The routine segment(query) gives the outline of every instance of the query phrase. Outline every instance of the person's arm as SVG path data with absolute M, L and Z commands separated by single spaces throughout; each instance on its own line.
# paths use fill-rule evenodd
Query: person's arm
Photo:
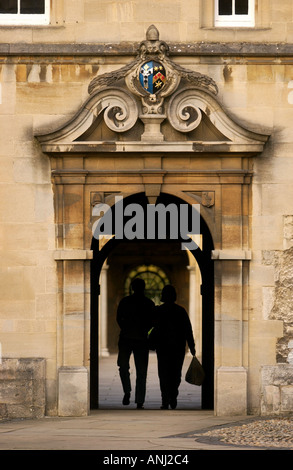
M 193 357 L 196 353 L 195 347 L 195 343 L 193 334 L 192 327 L 189 317 L 186 311 L 185 312 L 186 316 L 185 314 L 186 332 L 186 338 L 188 346 Z
M 149 319 L 149 327 L 151 328 L 155 326 L 156 322 L 156 307 L 153 301 L 150 301 Z
M 122 299 L 119 304 L 117 310 L 116 320 L 121 330 L 125 323 L 125 312 L 123 306 L 124 306 L 124 302 L 123 299 Z

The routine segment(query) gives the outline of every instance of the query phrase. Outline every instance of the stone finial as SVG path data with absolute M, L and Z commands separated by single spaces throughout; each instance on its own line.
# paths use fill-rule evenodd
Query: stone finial
M 139 52 L 140 59 L 144 60 L 148 56 L 153 56 L 151 57 L 157 56 L 158 59 L 163 60 L 166 55 L 168 55 L 169 47 L 164 41 L 160 41 L 159 36 L 159 32 L 155 25 L 150 25 L 147 30 L 146 35 L 146 39 L 140 43 Z
M 157 28 L 153 25 L 152 25 L 147 29 L 146 36 L 146 40 L 151 41 L 158 41 L 159 39 L 159 32 Z

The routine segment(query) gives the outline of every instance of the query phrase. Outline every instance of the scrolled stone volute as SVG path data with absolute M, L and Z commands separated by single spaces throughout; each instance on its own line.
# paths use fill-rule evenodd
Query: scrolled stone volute
M 132 128 L 135 124 L 138 118 L 138 109 L 137 104 L 135 100 L 131 95 L 126 92 L 122 90 L 112 88 L 111 90 L 107 90 L 106 96 L 101 96 L 101 100 L 99 100 L 98 109 L 100 104 L 104 110 L 104 120 L 107 126 L 112 130 L 118 132 L 124 132 Z M 99 94 L 104 95 L 104 92 Z
M 169 121 L 172 126 L 177 130 L 181 132 L 189 132 L 197 128 L 200 123 L 202 119 L 202 114 L 201 110 L 198 106 L 198 102 L 193 96 L 192 92 L 183 91 L 176 94 L 170 100 L 167 112 Z

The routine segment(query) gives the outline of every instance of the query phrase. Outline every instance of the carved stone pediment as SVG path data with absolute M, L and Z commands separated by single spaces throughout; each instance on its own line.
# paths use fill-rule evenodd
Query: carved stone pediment
M 42 145 L 44 152 L 112 151 L 125 152 L 147 151 L 152 152 L 160 150 L 171 152 L 241 152 L 253 154 L 261 152 L 268 136 L 246 130 L 228 116 L 217 99 L 218 88 L 213 79 L 198 72 L 186 69 L 172 61 L 169 56 L 169 47 L 165 42 L 160 40 L 158 30 L 153 25 L 148 28 L 145 40 L 140 45 L 136 59 L 120 69 L 96 77 L 88 84 L 89 98 L 73 119 L 54 132 L 37 136 Z
M 104 86 L 110 86 L 123 79 L 131 92 L 141 97 L 146 107 L 152 107 L 154 103 L 158 103 L 175 91 L 179 85 L 181 80 L 186 80 L 190 85 L 194 85 L 206 89 L 215 94 L 219 92 L 216 84 L 212 78 L 194 71 L 186 69 L 172 61 L 169 57 L 169 47 L 165 42 L 159 40 L 159 33 L 156 27 L 153 25 L 148 28 L 145 41 L 140 44 L 137 58 L 132 62 L 119 70 L 104 74 L 93 79 L 88 88 L 89 94 L 93 93 Z M 149 110 L 148 112 L 157 112 Z

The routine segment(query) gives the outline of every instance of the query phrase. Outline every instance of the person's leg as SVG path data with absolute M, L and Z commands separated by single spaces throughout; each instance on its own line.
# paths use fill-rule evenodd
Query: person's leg
M 132 348 L 125 341 L 120 339 L 119 342 L 119 350 L 118 355 L 117 364 L 119 368 L 119 373 L 124 393 L 123 404 L 128 405 L 130 401 L 131 388 L 130 373 L 129 371 L 130 367 L 130 359 Z
M 169 364 L 168 356 L 161 351 L 157 350 L 158 372 L 160 386 L 162 402 L 161 409 L 168 409 L 169 403 L 169 398 L 168 367 L 168 362 Z
M 145 400 L 146 390 L 146 384 L 148 364 L 149 354 L 149 350 L 147 345 L 138 345 L 133 348 L 133 352 L 136 371 L 136 379 L 135 400 L 136 404 L 137 402 L 137 407 L 140 408 L 143 406 Z
M 169 384 L 170 396 L 170 405 L 173 410 L 177 407 L 177 399 L 179 392 L 179 388 L 181 381 L 182 370 L 184 359 L 185 353 L 183 352 L 177 351 L 174 355 L 172 361 L 173 365 L 169 372 L 170 380 Z

